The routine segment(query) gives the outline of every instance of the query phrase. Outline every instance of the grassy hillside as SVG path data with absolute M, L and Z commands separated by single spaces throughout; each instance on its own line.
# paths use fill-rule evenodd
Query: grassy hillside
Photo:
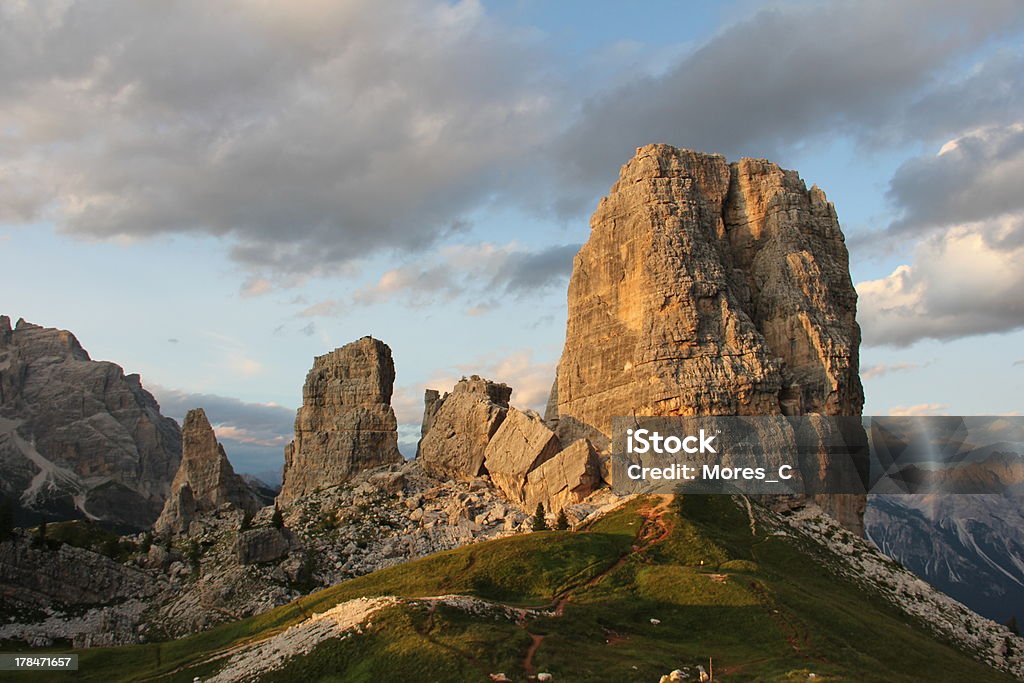
M 266 681 L 486 680 L 489 672 L 504 672 L 513 680 L 526 680 L 528 673 L 550 670 L 558 681 L 654 681 L 673 669 L 713 662 L 717 681 L 807 680 L 812 671 L 818 681 L 1012 680 L 935 639 L 882 600 L 837 577 L 811 558 L 816 549 L 791 537 L 752 532 L 747 513 L 723 496 L 636 500 L 580 532 L 543 532 L 468 546 L 348 581 L 270 612 L 179 641 L 113 649 L 82 651 L 78 678 L 38 680 L 146 680 L 190 681 L 219 671 L 229 653 L 354 597 L 388 595 L 415 598 L 461 593 L 501 604 L 494 610 L 465 610 L 428 601 L 406 601 L 376 613 L 361 634 L 321 642 L 310 654 L 291 659 L 285 667 L 265 676 Z M 546 609 L 546 614 L 527 612 L 516 618 L 499 606 Z

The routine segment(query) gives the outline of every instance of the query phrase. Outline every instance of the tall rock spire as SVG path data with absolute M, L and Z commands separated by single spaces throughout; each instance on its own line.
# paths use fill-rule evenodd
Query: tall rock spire
M 849 272 L 848 255 L 834 209 L 817 187 L 808 191 L 798 174 L 763 160 L 745 159 L 730 165 L 724 158 L 659 144 L 639 148 L 592 217 L 590 238 L 576 256 L 568 294 L 568 317 L 565 344 L 547 413 L 564 445 L 585 436 L 602 449 L 607 447 L 614 415 L 758 415 L 799 414 L 860 415 L 863 403 L 858 354 L 861 333 L 856 322 L 856 295 Z M 860 529 L 863 498 L 823 501 L 850 528 Z
M 307 493 L 343 483 L 360 471 L 386 464 L 400 462 L 402 458 L 397 446 L 397 423 L 391 403 L 395 371 L 390 348 L 384 342 L 367 336 L 317 358 L 307 376 L 303 391 L 303 404 L 296 415 L 294 440 L 286 447 L 283 485 L 277 501 L 282 505 L 288 505 Z
M 160 516 L 153 528 L 159 533 L 175 533 L 185 531 L 198 513 L 215 511 L 224 504 L 228 504 L 250 514 L 256 512 L 261 506 L 255 495 L 241 477 L 235 473 L 221 444 L 217 442 L 214 431 L 203 409 L 192 409 L 186 416 L 182 430 L 182 460 L 171 486 L 171 491 Z

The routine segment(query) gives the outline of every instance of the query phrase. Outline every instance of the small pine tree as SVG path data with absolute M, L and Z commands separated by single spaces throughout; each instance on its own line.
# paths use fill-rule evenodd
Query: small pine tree
M 248 512 L 244 512 L 243 516 L 240 524 L 239 531 L 245 531 L 251 528 L 252 524 L 252 514 Z
M 563 508 L 559 513 L 556 523 L 556 530 L 570 530 L 570 524 Z
M 274 512 L 271 519 L 271 523 L 274 528 L 279 529 L 284 529 L 284 521 L 283 516 L 279 508 L 275 504 Z
M 1020 634 L 1018 623 L 1015 615 L 1013 615 L 1005 624 L 1012 634 L 1019 636 Z
M 549 529 L 545 516 L 545 510 L 542 503 L 538 503 L 533 520 L 532 527 L 532 531 L 545 531 Z
M 14 526 L 13 511 L 8 500 L 4 500 L 0 505 L 0 542 L 12 539 L 14 535 Z
M 42 547 L 46 545 L 47 541 L 47 523 L 45 519 L 42 519 L 37 529 L 36 534 L 33 540 L 35 545 L 38 547 Z
M 146 531 L 143 535 L 139 545 L 139 551 L 143 554 L 148 554 L 153 542 L 153 536 L 150 531 Z

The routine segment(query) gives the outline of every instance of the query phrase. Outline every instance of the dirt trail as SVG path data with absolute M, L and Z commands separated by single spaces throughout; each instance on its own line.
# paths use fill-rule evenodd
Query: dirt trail
M 674 497 L 671 493 L 652 496 L 657 499 L 657 503 L 639 509 L 643 522 L 629 551 L 624 554 L 611 565 L 583 583 L 569 588 L 557 595 L 552 605 L 555 618 L 563 616 L 565 607 L 578 590 L 594 586 L 619 569 L 633 557 L 666 540 L 672 532 L 672 525 L 664 518 Z M 533 676 L 536 672 L 534 661 L 535 656 L 546 636 L 531 633 L 527 628 L 524 612 L 519 622 L 531 639 L 531 643 L 523 658 L 522 665 L 528 676 Z

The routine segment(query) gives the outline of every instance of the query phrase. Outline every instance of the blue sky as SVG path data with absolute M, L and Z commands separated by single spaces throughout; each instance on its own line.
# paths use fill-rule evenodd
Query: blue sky
M 1024 253 L 1024 53 L 1021 46 L 1024 11 L 1017 2 L 984 2 L 958 7 L 915 2 L 805 3 L 645 3 L 642 10 L 595 2 L 424 3 L 311 3 L 271 6 L 240 1 L 219 7 L 180 1 L 159 10 L 131 3 L 8 3 L 0 13 L 0 313 L 74 331 L 92 355 L 140 373 L 171 416 L 202 404 L 241 470 L 275 472 L 312 357 L 369 333 L 392 346 L 397 367 L 395 404 L 407 449 L 415 437 L 424 386 L 447 389 L 460 375 L 476 372 L 513 385 L 513 402 L 537 407 L 545 398 L 564 335 L 565 289 L 572 252 L 588 237 L 588 216 L 636 145 L 659 141 L 728 155 L 768 157 L 822 187 L 835 204 L 849 242 L 864 331 L 865 413 L 1021 413 L 1024 325 L 1019 264 Z

